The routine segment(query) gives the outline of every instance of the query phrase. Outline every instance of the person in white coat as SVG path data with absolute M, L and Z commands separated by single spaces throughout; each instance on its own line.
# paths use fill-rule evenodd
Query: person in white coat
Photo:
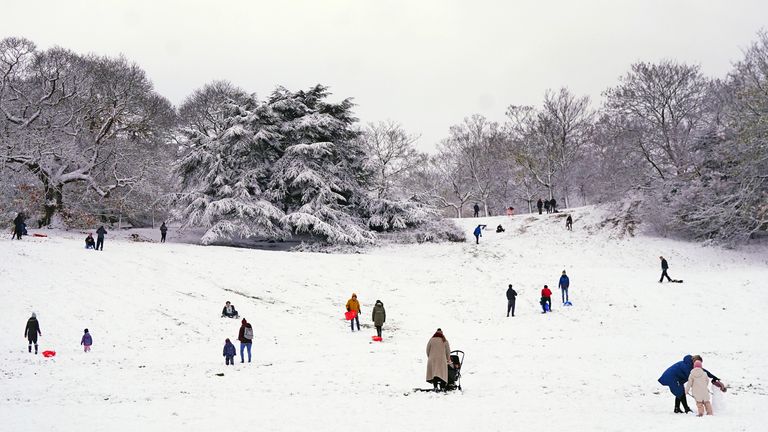
M 706 415 L 712 415 L 713 413 L 710 400 L 709 383 L 709 378 L 703 369 L 701 360 L 695 360 L 693 368 L 685 385 L 686 393 L 693 397 L 696 403 L 698 412 L 698 416 L 703 416 L 706 410 Z

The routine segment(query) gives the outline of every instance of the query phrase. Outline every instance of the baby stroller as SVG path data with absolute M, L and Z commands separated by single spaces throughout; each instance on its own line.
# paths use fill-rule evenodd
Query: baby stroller
M 448 369 L 448 382 L 446 386 L 446 391 L 455 390 L 462 390 L 460 381 L 461 377 L 461 369 L 463 365 L 464 356 L 464 352 L 459 350 L 455 350 L 450 353 L 451 364 Z

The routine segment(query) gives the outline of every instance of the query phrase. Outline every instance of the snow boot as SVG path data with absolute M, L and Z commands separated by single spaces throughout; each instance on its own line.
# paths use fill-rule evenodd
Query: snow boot
M 680 406 L 681 402 L 679 397 L 676 397 L 675 402 L 674 413 L 683 413 L 683 412 L 680 408 Z
M 32 351 L 32 347 L 31 343 L 28 347 L 28 352 L 31 353 Z
M 693 411 L 689 408 L 689 407 L 687 403 L 687 399 L 685 395 L 684 394 L 681 398 L 681 402 L 686 414 Z

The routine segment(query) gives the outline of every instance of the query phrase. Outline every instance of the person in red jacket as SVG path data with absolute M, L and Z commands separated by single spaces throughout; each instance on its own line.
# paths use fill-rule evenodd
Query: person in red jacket
M 541 292 L 541 298 L 540 303 L 542 307 L 543 311 L 542 313 L 546 313 L 548 309 L 551 313 L 552 307 L 551 297 L 552 293 L 546 284 Z

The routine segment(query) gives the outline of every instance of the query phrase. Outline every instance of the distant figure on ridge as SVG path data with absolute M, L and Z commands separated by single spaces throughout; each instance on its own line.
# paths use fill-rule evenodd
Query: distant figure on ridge
M 165 243 L 166 239 L 167 230 L 168 230 L 166 225 L 165 222 L 163 222 L 160 227 L 161 237 L 161 243 Z
M 473 207 L 474 213 L 474 217 L 479 217 L 479 213 L 480 209 L 479 205 L 476 202 Z
M 14 230 L 13 234 L 12 239 L 16 239 L 21 240 L 23 234 L 25 230 L 25 218 L 23 213 L 19 212 L 13 221 L 14 226 Z
M 486 225 L 481 224 L 476 227 L 473 233 L 473 234 L 476 238 L 476 244 L 479 244 L 479 238 L 482 237 L 482 229 L 486 228 Z
M 571 215 L 569 214 L 567 217 L 565 226 L 567 230 L 572 231 L 573 225 L 573 220 Z
M 545 199 L 543 205 L 546 212 L 548 215 L 550 212 L 550 201 Z
M 539 198 L 536 204 L 536 206 L 538 210 L 539 215 L 541 215 L 542 214 L 543 202 L 541 198 Z
M 556 199 L 553 197 L 550 202 L 550 209 L 552 213 L 557 213 L 557 208 L 556 210 L 557 203 Z
M 104 239 L 107 232 L 103 225 L 96 230 L 97 235 L 96 250 L 100 250 L 103 251 Z

